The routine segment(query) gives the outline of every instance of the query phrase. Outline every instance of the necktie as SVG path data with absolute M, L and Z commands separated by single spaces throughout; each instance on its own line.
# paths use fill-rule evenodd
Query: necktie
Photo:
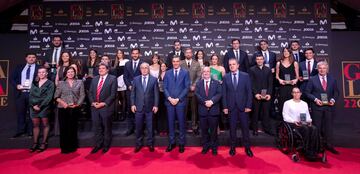
M 265 51 L 264 55 L 265 59 L 265 64 L 268 64 L 268 55 Z
M 296 53 L 295 56 L 295 61 L 299 62 L 298 57 L 298 53 Z
M 137 62 L 134 62 L 133 66 L 133 70 L 135 73 L 137 66 Z
M 327 83 L 324 76 L 322 78 L 322 86 L 324 90 L 325 92 L 327 88 Z
M 206 81 L 205 89 L 206 95 L 207 97 L 209 92 L 209 87 L 208 82 L 210 81 Z
M 142 84 L 144 92 L 145 92 L 146 88 L 146 76 L 144 76 L 143 79 L 143 83 Z
M 308 61 L 307 67 L 308 73 L 309 77 L 310 76 L 311 70 L 311 61 Z
M 180 56 L 179 52 L 176 52 L 176 56 Z
M 237 78 L 236 73 L 233 73 L 233 85 L 236 90 L 237 87 Z
M 187 65 L 190 70 L 190 61 L 188 61 Z
M 58 48 L 55 48 L 55 52 L 53 56 L 52 62 L 53 64 L 57 64 L 58 60 L 57 62 Z
M 99 102 L 100 102 L 100 93 L 103 85 L 104 79 L 102 76 L 101 79 L 98 85 L 96 93 L 96 101 Z
M 236 56 L 235 54 L 237 60 L 239 61 L 239 53 L 237 49 L 235 52 Z
M 174 74 L 175 83 L 177 80 L 177 75 L 178 77 L 177 71 L 179 70 L 175 70 L 175 76 Z
M 31 65 L 29 65 L 26 72 L 26 79 L 29 80 L 30 79 Z

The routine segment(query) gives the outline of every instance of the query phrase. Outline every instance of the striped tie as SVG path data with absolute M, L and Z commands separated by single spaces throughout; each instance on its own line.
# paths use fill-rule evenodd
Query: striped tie
M 101 80 L 97 88 L 96 95 L 96 101 L 99 102 L 100 102 L 100 93 L 103 85 L 104 79 L 105 78 L 101 77 Z

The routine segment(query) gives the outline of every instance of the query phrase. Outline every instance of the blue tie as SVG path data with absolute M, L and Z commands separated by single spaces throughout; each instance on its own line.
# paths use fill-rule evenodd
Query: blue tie
M 237 75 L 236 77 L 237 73 L 233 73 L 233 85 L 235 90 L 237 87 Z
M 143 79 L 143 84 L 142 82 L 144 93 L 146 89 L 146 76 L 144 76 Z
M 30 77 L 31 65 L 29 65 L 26 72 L 26 78 L 27 80 L 31 78 Z
M 179 70 L 175 70 L 175 76 L 174 77 L 176 83 L 177 80 L 177 75 L 178 77 L 177 71 Z

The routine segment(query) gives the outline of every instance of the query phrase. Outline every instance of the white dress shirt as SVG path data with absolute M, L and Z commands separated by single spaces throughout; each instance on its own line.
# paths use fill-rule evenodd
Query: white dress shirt
M 32 82 L 34 78 L 35 72 L 35 66 L 37 65 L 33 64 L 26 64 L 23 69 L 21 73 L 21 85 L 25 86 L 24 85 L 26 80 L 26 73 L 29 66 L 31 66 L 30 69 L 30 78 L 28 79 L 29 81 L 29 89 L 31 86 Z
M 283 115 L 283 120 L 286 122 L 291 123 L 300 122 L 300 115 L 301 113 L 305 113 L 306 115 L 306 122 L 312 122 L 311 115 L 310 117 L 308 105 L 305 101 L 300 100 L 300 102 L 296 102 L 292 99 L 289 100 L 287 100 L 284 104 L 282 113 Z

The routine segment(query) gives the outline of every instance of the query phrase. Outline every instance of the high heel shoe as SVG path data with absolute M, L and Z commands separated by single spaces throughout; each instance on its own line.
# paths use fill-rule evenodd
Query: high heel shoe
M 41 143 L 40 147 L 38 148 L 38 152 L 42 152 L 46 150 L 48 146 L 48 143 Z
M 34 143 L 29 149 L 31 153 L 36 151 L 38 148 L 39 144 L 38 143 Z

